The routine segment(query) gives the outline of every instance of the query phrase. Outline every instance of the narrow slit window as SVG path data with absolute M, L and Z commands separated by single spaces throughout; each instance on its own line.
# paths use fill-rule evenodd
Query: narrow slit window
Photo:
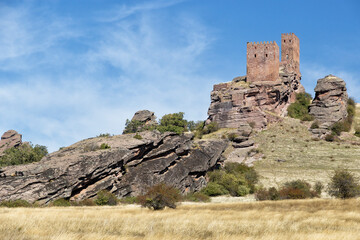
M 289 57 L 287 53 L 286 55 L 286 59 L 290 58 Z
M 286 41 L 287 40 L 284 40 L 284 44 Z
M 268 57 L 268 54 L 265 54 L 266 57 Z
M 256 54 L 254 54 L 255 59 L 256 58 Z

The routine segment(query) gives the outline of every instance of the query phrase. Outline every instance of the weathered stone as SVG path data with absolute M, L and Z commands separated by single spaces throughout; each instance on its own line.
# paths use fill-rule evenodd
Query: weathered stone
M 151 125 L 156 124 L 156 116 L 153 114 L 155 113 L 148 110 L 140 110 L 135 113 L 132 119 L 132 121 L 139 121 L 145 124 L 146 125 Z
M 333 123 L 344 120 L 347 116 L 347 107 L 348 95 L 346 89 L 346 84 L 342 79 L 332 75 L 329 75 L 324 78 L 318 80 L 315 89 L 315 96 L 309 108 L 309 114 L 313 116 L 319 123 L 319 129 L 311 129 L 311 132 L 315 135 L 322 138 L 326 134 L 329 132 L 328 130 Z
M 240 143 L 234 143 L 231 145 L 235 148 L 244 148 L 249 147 L 254 145 L 254 141 L 252 140 L 248 140 Z
M 14 130 L 9 130 L 3 134 L 0 141 L 0 154 L 4 152 L 5 150 L 13 147 L 17 147 L 21 145 L 22 143 L 22 135 L 17 132 Z
M 171 133 L 161 133 L 148 131 L 139 133 L 143 139 L 135 139 L 133 134 L 119 135 L 106 138 L 95 138 L 84 140 L 46 156 L 39 162 L 23 165 L 0 168 L 0 201 L 7 200 L 23 199 L 31 202 L 38 201 L 45 203 L 58 198 L 65 198 L 73 200 L 80 200 L 94 197 L 99 190 L 106 189 L 120 197 L 138 195 L 144 193 L 149 186 L 163 182 L 174 186 L 184 192 L 200 190 L 206 183 L 205 175 L 207 171 L 215 167 L 221 160 L 221 155 L 227 145 L 226 141 L 220 140 L 200 140 L 196 142 L 192 141 L 193 135 L 187 134 L 181 136 Z M 103 150 L 87 151 L 87 145 L 94 145 L 99 146 L 103 143 L 108 144 L 112 148 Z
M 257 129 L 262 129 L 266 127 L 269 121 L 267 114 L 267 112 L 272 112 L 281 116 L 287 115 L 287 108 L 291 103 L 295 101 L 295 94 L 304 91 L 299 78 L 296 74 L 287 73 L 287 76 L 280 76 L 278 81 L 260 82 L 253 83 L 253 88 L 246 83 L 233 81 L 225 84 L 220 88 L 215 86 L 219 86 L 220 84 L 214 86 L 214 90 L 211 93 L 211 103 L 208 112 L 208 122 L 216 121 L 220 128 L 237 128 L 242 126 L 245 124 L 250 124 Z

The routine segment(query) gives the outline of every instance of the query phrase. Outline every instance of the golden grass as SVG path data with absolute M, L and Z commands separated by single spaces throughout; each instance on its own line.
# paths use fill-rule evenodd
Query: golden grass
M 193 239 L 302 239 L 360 239 L 360 205 L 358 200 L 318 200 L 297 200 L 272 202 L 205 204 L 183 205 L 174 210 L 170 209 L 156 212 L 146 209 L 120 206 L 112 207 L 25 208 L 10 209 L 0 208 L 0 239 L 34 239 L 39 240 L 46 239 L 59 240 L 90 239 L 94 240 L 121 239 Z

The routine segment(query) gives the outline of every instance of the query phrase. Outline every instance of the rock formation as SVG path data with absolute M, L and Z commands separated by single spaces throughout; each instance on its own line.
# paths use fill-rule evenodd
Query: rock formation
M 80 200 L 94 197 L 99 190 L 106 189 L 120 197 L 137 195 L 143 193 L 151 185 L 163 182 L 174 186 L 184 192 L 198 190 L 206 185 L 205 173 L 219 164 L 221 156 L 228 143 L 222 140 L 206 140 L 192 141 L 193 134 L 178 135 L 171 133 L 160 134 L 156 131 L 140 132 L 142 139 L 135 139 L 133 134 L 128 134 L 109 137 L 100 137 L 84 140 L 46 156 L 39 162 L 24 165 L 4 167 L 0 171 L 0 200 L 9 200 L 22 199 L 32 202 L 37 201 L 45 203 L 58 198 L 66 198 L 72 200 Z M 100 149 L 99 146 L 103 143 L 109 144 L 110 149 Z
M 220 128 L 237 128 L 243 124 L 248 123 L 254 125 L 254 128 L 261 129 L 267 126 L 268 122 L 272 122 L 272 113 L 275 113 L 279 115 L 286 115 L 286 110 L 289 105 L 290 104 L 295 101 L 295 94 L 299 92 L 304 92 L 304 89 L 300 82 L 296 74 L 290 74 L 281 72 L 278 81 L 272 81 L 246 82 L 246 77 L 239 77 L 234 79 L 230 82 L 214 85 L 213 91 L 211 93 L 211 104 L 208 111 L 208 122 L 216 121 Z
M 9 130 L 3 134 L 0 141 L 0 155 L 7 149 L 20 146 L 22 143 L 22 135 L 17 132 L 14 130 Z
M 320 137 L 328 133 L 330 126 L 336 122 L 343 120 L 347 117 L 347 107 L 348 95 L 346 89 L 346 84 L 342 79 L 332 75 L 327 76 L 318 80 L 315 89 L 315 96 L 309 108 L 309 114 L 313 116 L 319 123 L 319 128 L 310 130 L 315 134 Z
M 140 110 L 135 113 L 131 121 L 139 121 L 141 122 L 145 124 L 143 125 L 153 125 L 157 123 L 156 120 L 156 116 L 153 114 L 155 113 L 148 110 Z

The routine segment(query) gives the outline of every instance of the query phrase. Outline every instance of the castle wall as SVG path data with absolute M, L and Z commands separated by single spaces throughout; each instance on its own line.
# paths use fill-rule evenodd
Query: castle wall
M 264 81 L 276 81 L 279 77 L 279 48 L 275 41 L 274 42 L 254 43 L 247 43 L 247 81 L 251 82 Z
M 288 33 L 290 34 L 284 33 L 286 34 L 281 34 L 281 61 L 280 65 L 284 70 L 285 71 L 289 73 L 295 73 L 299 76 L 301 76 L 300 72 L 300 68 L 299 64 L 300 60 L 300 55 L 299 38 L 293 33 Z

